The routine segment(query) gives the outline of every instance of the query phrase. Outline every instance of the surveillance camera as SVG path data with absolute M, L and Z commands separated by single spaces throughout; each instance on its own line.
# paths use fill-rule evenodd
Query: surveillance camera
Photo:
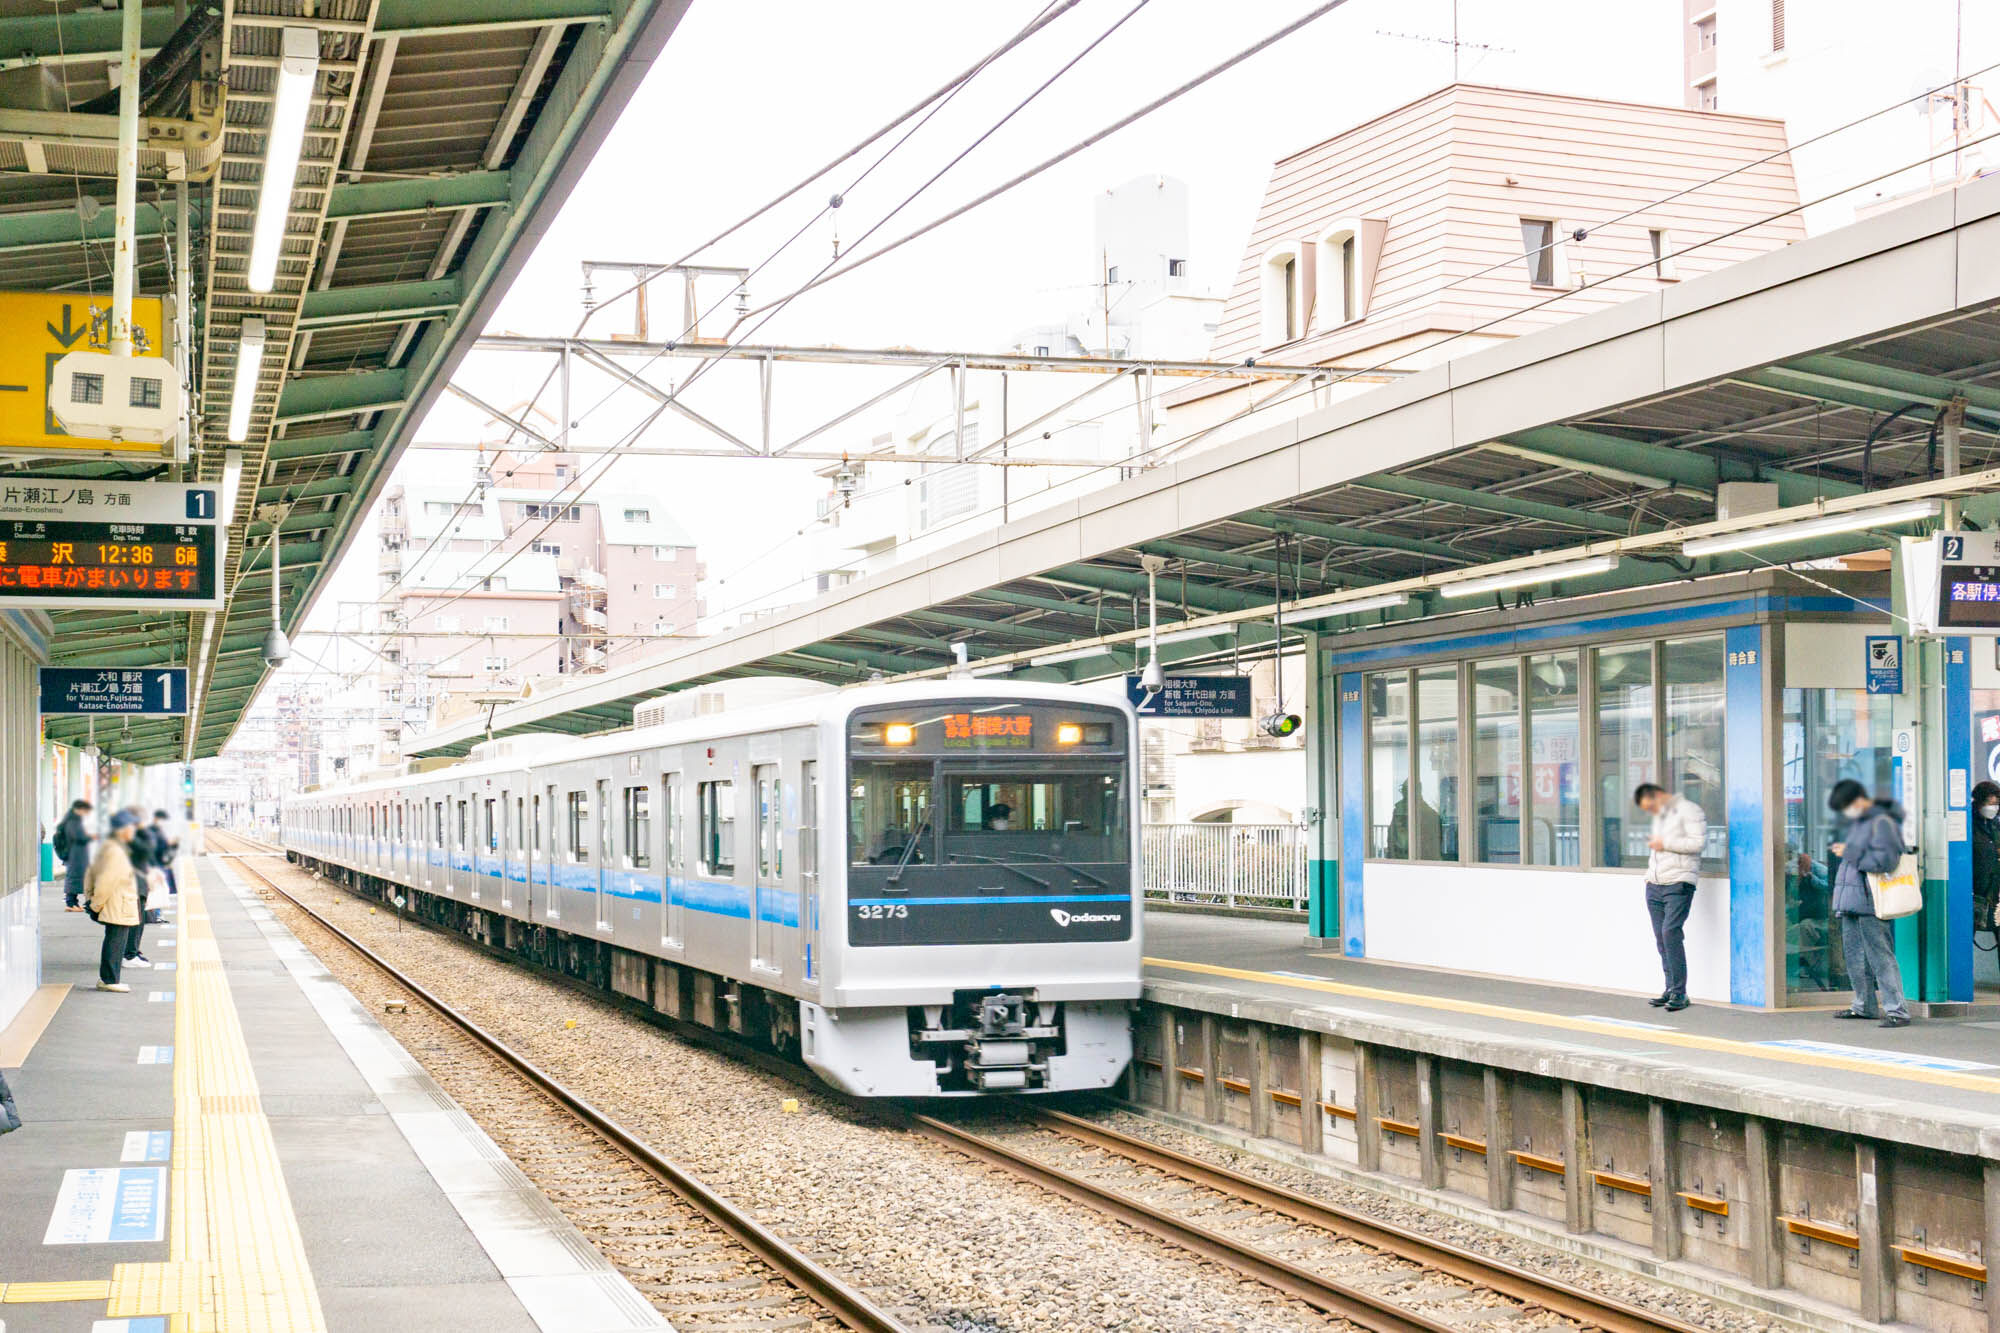
M 1148 658 L 1141 675 L 1141 688 L 1150 693 L 1159 693 L 1164 689 L 1165 679 L 1163 669 L 1157 658 Z
M 282 630 L 274 625 L 266 635 L 261 650 L 262 659 L 267 666 L 275 669 L 283 665 L 290 655 L 290 647 L 287 639 Z

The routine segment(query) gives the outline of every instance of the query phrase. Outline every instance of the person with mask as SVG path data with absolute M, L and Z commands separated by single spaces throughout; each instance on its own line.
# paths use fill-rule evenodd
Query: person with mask
M 158 843 L 142 805 L 132 805 L 120 812 L 131 820 L 133 835 L 127 841 L 127 850 L 136 881 L 140 912 L 138 921 L 126 940 L 123 966 L 144 969 L 150 968 L 152 963 L 141 950 L 148 901 L 157 864 Z
M 152 831 L 156 847 L 157 860 L 164 877 L 168 896 L 177 897 L 178 890 L 175 864 L 178 857 L 179 845 L 172 837 L 169 812 L 163 809 L 155 810 Z
M 1011 826 L 1011 807 L 1003 803 L 996 803 L 988 808 L 984 826 L 987 831 L 1007 831 Z
M 94 809 L 88 800 L 76 799 L 52 839 L 54 849 L 64 866 L 65 911 L 83 911 L 84 882 L 91 860 L 91 847 L 94 840 L 89 830 L 88 817 Z
M 1854 993 L 1853 1005 L 1836 1016 L 1848 1020 L 1878 1019 L 1883 1028 L 1907 1027 L 1912 1022 L 1903 991 L 1890 923 L 1877 916 L 1867 875 L 1894 872 L 1905 852 L 1902 808 L 1889 798 L 1871 800 L 1862 783 L 1850 778 L 1836 783 L 1828 799 L 1828 807 L 1847 821 L 1844 836 L 1830 848 L 1839 861 L 1832 903 L 1833 912 L 1840 923 L 1847 968 Z
M 2000 906 L 2000 783 L 1988 780 L 1975 785 L 1971 794 L 1972 815 L 1971 828 L 1971 871 L 1974 907 L 1974 931 L 1996 930 L 1996 906 Z
M 1701 855 L 1706 845 L 1706 817 L 1701 806 L 1654 783 L 1640 783 L 1633 795 L 1634 804 L 1652 818 L 1648 844 L 1650 850 L 1645 893 L 1663 971 L 1665 990 L 1648 1003 L 1675 1013 L 1689 1007 L 1684 931 L 1698 884 Z
M 133 867 L 129 849 L 141 823 L 130 811 L 121 810 L 111 817 L 108 834 L 89 867 L 86 878 L 86 894 L 92 916 L 105 928 L 100 953 L 100 975 L 97 989 L 109 992 L 128 992 L 131 988 L 120 979 L 129 941 L 142 923 L 139 878 Z

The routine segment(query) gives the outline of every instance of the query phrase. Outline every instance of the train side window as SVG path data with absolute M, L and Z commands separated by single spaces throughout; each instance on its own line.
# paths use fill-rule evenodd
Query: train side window
M 457 803 L 457 836 L 456 849 L 462 851 L 467 850 L 469 846 L 470 828 L 469 802 L 461 798 Z
M 484 800 L 484 825 L 485 843 L 487 851 L 499 851 L 500 843 L 496 821 L 496 802 L 492 797 Z
M 406 817 L 407 807 L 400 802 L 396 807 L 396 840 L 400 844 L 406 841 Z
M 698 784 L 699 830 L 699 856 L 703 872 L 720 876 L 729 876 L 734 874 L 735 827 L 736 813 L 733 781 L 718 781 Z
M 651 801 L 652 793 L 650 787 L 642 785 L 626 788 L 624 792 L 624 840 L 627 864 L 634 868 L 648 868 L 651 864 Z
M 442 850 L 446 844 L 445 802 L 440 800 L 433 803 L 433 838 L 435 847 Z
M 579 790 L 568 793 L 568 843 L 573 860 L 585 863 L 588 859 L 587 823 L 588 813 L 588 794 Z
M 528 847 L 528 832 L 525 820 L 525 798 L 515 795 L 513 812 L 514 824 L 514 844 L 516 852 L 525 853 Z
M 539 794 L 533 797 L 532 808 L 533 820 L 532 851 L 538 858 L 543 852 L 543 809 L 542 798 Z

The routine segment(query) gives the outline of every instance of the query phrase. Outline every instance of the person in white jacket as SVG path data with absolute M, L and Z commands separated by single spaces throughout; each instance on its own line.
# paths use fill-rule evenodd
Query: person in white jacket
M 1636 788 L 1633 802 L 1651 817 L 1646 898 L 1664 974 L 1665 990 L 1648 1003 L 1674 1012 L 1687 1008 L 1687 969 L 1683 933 L 1697 887 L 1701 855 L 1706 839 L 1706 816 L 1700 805 L 1650 782 Z

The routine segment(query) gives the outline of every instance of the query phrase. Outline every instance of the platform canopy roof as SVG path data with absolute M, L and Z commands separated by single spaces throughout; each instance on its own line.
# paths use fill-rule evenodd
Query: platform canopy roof
M 230 541 L 227 610 L 207 613 L 64 611 L 51 616 L 51 661 L 70 666 L 192 665 L 200 688 L 192 715 L 96 729 L 95 740 L 111 755 L 149 763 L 215 754 L 268 674 L 259 651 L 270 620 L 272 543 L 279 543 L 285 627 L 299 626 L 421 419 L 677 24 L 687 0 L 182 0 L 144 6 L 146 114 L 199 122 L 203 97 L 218 94 L 222 154 L 213 176 L 190 185 L 193 380 L 200 393 L 200 428 L 186 467 L 37 459 L 11 475 L 142 476 L 221 482 L 240 323 L 260 315 L 269 327 Z M 15 139 L 0 130 L 0 290 L 90 293 L 108 302 L 114 183 L 109 174 L 77 176 L 59 124 Z M 0 78 L 38 64 L 72 111 L 109 92 L 121 15 L 90 0 L 0 0 Z M 252 294 L 244 277 L 284 28 L 318 29 L 320 68 L 275 288 Z M 142 153 L 137 259 L 141 295 L 169 295 L 178 211 L 173 184 L 149 177 Z M 51 738 L 81 742 L 85 722 L 50 719 Z M 291 504 L 275 535 L 259 508 Z
M 413 753 L 460 754 L 486 736 L 538 731 L 590 732 L 629 724 L 635 703 L 664 692 L 745 675 L 789 674 L 838 683 L 948 670 L 958 641 L 976 668 L 1006 664 L 1035 678 L 1088 679 L 1131 667 L 1145 603 L 1147 555 L 1165 559 L 1158 583 L 1170 664 L 1271 643 L 1274 599 L 1322 635 L 1493 605 L 1493 598 L 1568 596 L 1882 547 L 1892 529 L 1854 532 L 1742 554 L 1686 559 L 1680 540 L 1715 527 L 1718 487 L 1733 481 L 1773 482 L 1790 518 L 1902 496 L 1992 493 L 2000 460 L 2000 178 L 1947 191 L 1837 231 L 1345 398 L 1031 515 L 669 655 L 462 719 L 415 740 Z M 1478 598 L 1445 598 L 1445 586 L 1502 570 L 1616 554 L 1614 569 Z M 1406 605 L 1342 615 L 1328 608 L 1368 592 L 1407 591 Z M 1945 410 L 1962 411 L 1960 478 L 1945 479 Z

